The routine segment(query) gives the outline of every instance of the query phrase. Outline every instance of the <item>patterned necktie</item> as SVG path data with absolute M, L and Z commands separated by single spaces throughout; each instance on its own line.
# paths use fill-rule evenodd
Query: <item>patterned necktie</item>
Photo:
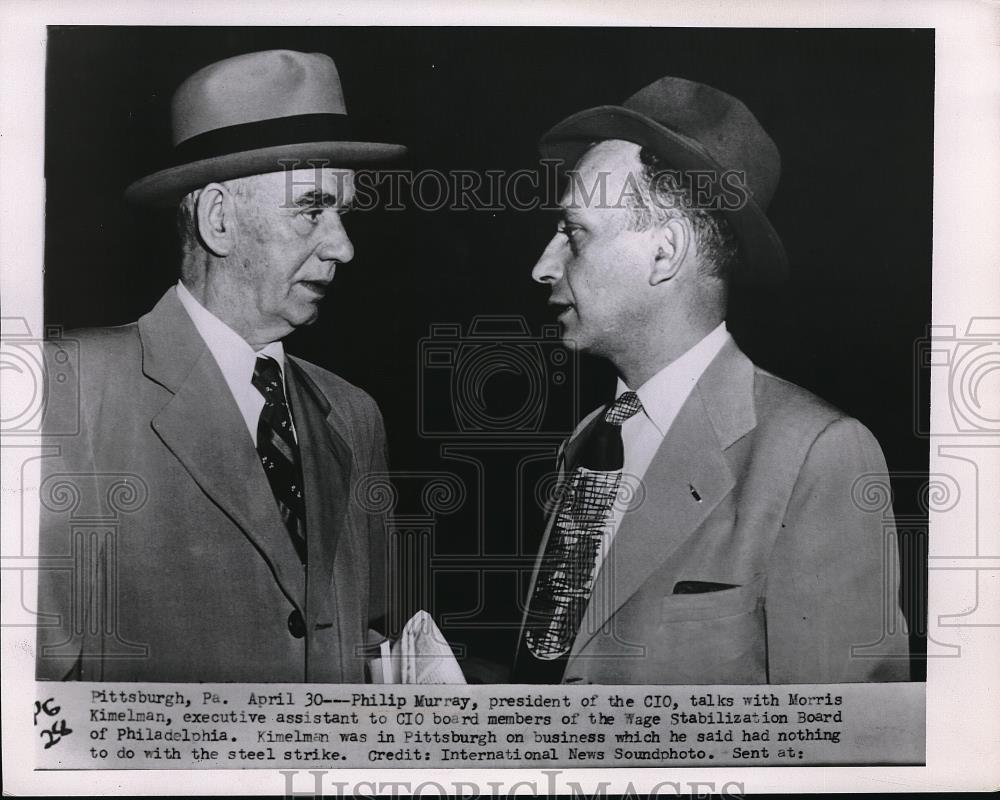
M 259 419 L 257 431 L 257 450 L 283 520 L 302 563 L 306 563 L 305 510 L 299 452 L 292 426 L 289 409 L 285 398 L 281 371 L 277 361 L 267 356 L 258 356 L 252 381 L 254 387 L 263 395 L 265 402 Z
M 555 525 L 548 542 L 530 605 L 525 640 L 529 652 L 539 661 L 556 661 L 568 655 L 582 619 L 593 585 L 597 554 L 621 480 L 624 454 L 621 433 L 622 423 L 643 408 L 636 393 L 630 391 L 622 394 L 608 410 L 582 446 L 573 474 L 559 505 Z

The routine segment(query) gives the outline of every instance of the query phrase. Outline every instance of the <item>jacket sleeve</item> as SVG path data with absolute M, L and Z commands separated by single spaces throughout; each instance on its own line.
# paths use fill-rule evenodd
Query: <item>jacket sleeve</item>
M 389 611 L 390 582 L 393 578 L 390 572 L 386 513 L 378 511 L 371 511 L 368 517 L 369 545 L 369 626 L 384 634 L 388 632 L 388 621 L 386 617 Z M 376 403 L 371 401 L 373 434 L 369 467 L 370 474 L 380 474 L 388 477 L 389 472 L 386 436 L 382 417 Z
M 48 375 L 44 412 L 39 494 L 39 547 L 36 658 L 36 677 L 40 680 L 82 679 L 83 634 L 94 625 L 94 584 L 99 575 L 99 560 L 90 550 L 88 538 L 74 535 L 73 517 L 78 508 L 94 508 L 93 499 L 83 496 L 92 491 L 92 482 L 86 478 L 95 474 L 89 435 L 84 425 L 78 374 L 67 349 L 56 343 L 49 343 L 44 350 Z M 52 380 L 55 375 L 62 377 L 61 381 Z
M 866 508 L 853 487 L 862 475 L 874 475 L 888 483 L 888 472 L 880 447 L 870 432 L 856 420 L 843 418 L 832 423 L 816 437 L 802 466 L 770 558 L 765 603 L 769 683 L 821 683 L 907 680 L 909 671 L 907 630 L 898 603 L 898 555 L 892 511 Z

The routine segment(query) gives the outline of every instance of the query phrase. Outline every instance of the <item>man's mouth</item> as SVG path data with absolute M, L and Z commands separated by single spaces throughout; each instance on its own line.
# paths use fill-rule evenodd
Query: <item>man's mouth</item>
M 324 296 L 328 288 L 329 284 L 328 282 L 303 280 L 298 283 L 318 296 Z
M 549 300 L 548 307 L 556 317 L 560 321 L 567 312 L 574 308 L 572 304 L 565 302 L 553 300 Z

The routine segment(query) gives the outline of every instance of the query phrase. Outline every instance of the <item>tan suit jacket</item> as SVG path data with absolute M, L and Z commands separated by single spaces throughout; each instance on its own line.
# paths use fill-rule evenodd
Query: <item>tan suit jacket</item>
M 130 681 L 363 682 L 364 644 L 370 622 L 384 614 L 384 520 L 360 503 L 355 491 L 364 475 L 385 470 L 383 426 L 375 401 L 359 389 L 323 369 L 289 356 L 285 364 L 289 401 L 299 440 L 305 486 L 308 570 L 299 563 L 241 414 L 215 361 L 171 288 L 151 312 L 134 324 L 67 335 L 79 342 L 79 405 L 75 408 L 52 386 L 52 413 L 79 414 L 79 435 L 46 438 L 57 449 L 43 461 L 39 596 L 38 678 Z
M 585 617 L 573 645 L 563 681 L 614 684 L 701 684 L 812 683 L 899 680 L 908 678 L 907 633 L 898 604 L 898 564 L 891 516 L 865 510 L 854 483 L 868 475 L 886 476 L 886 465 L 877 442 L 863 425 L 798 387 L 758 369 L 731 341 L 709 365 L 666 435 L 626 513 L 597 576 Z M 583 421 L 560 454 L 564 474 L 570 474 L 577 450 L 602 408 Z M 553 522 L 550 518 L 531 585 L 532 590 Z

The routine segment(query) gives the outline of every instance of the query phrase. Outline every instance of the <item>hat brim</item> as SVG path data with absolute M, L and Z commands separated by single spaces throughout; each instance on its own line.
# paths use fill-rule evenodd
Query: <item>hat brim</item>
M 286 170 L 289 160 L 302 162 L 302 168 L 310 168 L 308 161 L 328 161 L 331 168 L 351 168 L 384 162 L 403 156 L 407 152 L 404 145 L 381 143 L 338 141 L 326 142 L 298 143 L 244 151 L 169 167 L 135 181 L 125 190 L 125 200 L 137 204 L 165 207 L 175 204 L 188 193 L 209 183 Z
M 543 157 L 560 159 L 571 169 L 594 141 L 618 139 L 632 142 L 651 149 L 674 168 L 680 170 L 723 170 L 698 142 L 671 129 L 642 114 L 621 106 L 600 106 L 576 113 L 554 126 L 540 139 L 539 148 Z M 734 276 L 737 280 L 770 285 L 782 282 L 788 276 L 788 262 L 786 252 L 779 236 L 756 201 L 750 196 L 738 210 L 722 210 L 733 228 L 742 249 L 741 269 Z

